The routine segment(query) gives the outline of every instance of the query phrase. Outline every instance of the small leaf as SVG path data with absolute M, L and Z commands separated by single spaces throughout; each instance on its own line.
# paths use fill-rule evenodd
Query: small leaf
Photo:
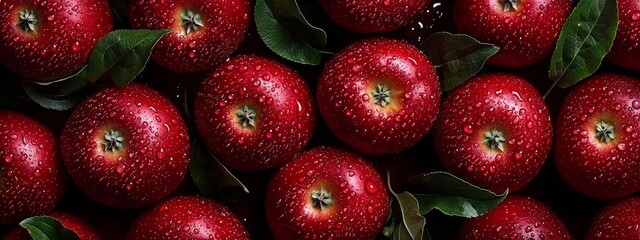
M 108 34 L 99 41 L 92 51 L 88 64 L 88 81 L 93 83 L 102 77 L 118 86 L 124 86 L 134 79 L 144 68 L 150 57 L 152 50 L 160 38 L 164 35 L 170 32 L 170 30 L 155 30 L 140 29 L 136 30 L 117 30 Z
M 480 188 L 449 173 L 445 172 L 433 172 L 428 174 L 413 176 L 408 179 L 410 183 L 415 184 L 418 190 L 414 195 L 420 206 L 420 214 L 424 215 L 434 209 L 438 209 L 446 215 L 470 218 L 477 217 L 487 213 L 507 197 L 508 190 L 501 195 L 497 195 L 488 190 Z
M 422 240 L 425 232 L 424 228 L 426 224 L 426 220 L 419 212 L 419 204 L 417 199 L 410 193 L 405 191 L 399 194 L 397 194 L 392 190 L 390 182 L 390 177 L 387 173 L 387 182 L 389 190 L 396 199 L 400 207 L 402 216 L 402 222 L 396 230 L 395 230 L 393 239 L 403 239 Z M 411 238 L 406 238 L 408 236 Z
M 599 67 L 604 57 L 610 50 L 616 35 L 618 20 L 618 13 L 616 0 L 580 0 L 577 5 L 565 23 L 559 36 L 555 50 L 552 56 L 549 72 L 549 78 L 554 80 L 554 87 L 557 82 L 559 87 L 566 88 L 571 86 L 593 74 Z
M 26 81 L 20 81 L 21 85 L 25 92 L 27 96 L 40 106 L 48 109 L 60 111 L 65 111 L 73 108 L 79 104 L 82 101 L 83 97 L 82 95 L 78 94 L 69 95 L 62 99 L 55 99 L 48 96 L 40 89 L 42 87 L 37 85 L 32 82 Z
M 224 188 L 240 187 L 247 193 L 249 193 L 249 189 L 224 166 L 216 157 L 209 153 L 205 146 L 202 144 L 200 139 L 196 138 L 192 145 L 192 149 L 190 165 L 190 173 L 193 181 L 202 194 L 209 197 L 215 196 L 215 193 Z
M 321 49 L 325 46 L 327 38 L 325 31 L 310 24 L 300 11 L 298 4 L 295 0 L 257 0 L 254 11 L 254 15 L 257 29 L 260 36 L 268 48 L 280 56 L 291 61 L 303 64 L 314 65 L 319 65 L 321 61 Z
M 53 218 L 46 216 L 36 216 L 25 219 L 18 224 L 27 230 L 32 239 L 37 240 L 79 240 L 78 235 L 74 232 L 66 228 L 57 220 Z
M 448 32 L 439 32 L 433 34 L 425 41 L 417 47 L 424 52 L 437 69 L 442 82 L 442 87 L 444 91 L 449 91 L 475 75 L 482 69 L 486 60 L 498 52 L 499 47 L 491 44 L 480 42 L 470 36 L 462 34 L 452 34 Z

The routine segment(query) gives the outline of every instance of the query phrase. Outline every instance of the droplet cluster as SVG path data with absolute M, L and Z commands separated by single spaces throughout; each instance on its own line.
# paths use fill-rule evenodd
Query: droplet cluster
M 66 166 L 72 178 L 82 191 L 97 201 L 112 207 L 121 208 L 132 208 L 150 205 L 165 197 L 179 186 L 186 173 L 190 155 L 190 143 L 185 124 L 176 108 L 165 98 L 150 88 L 139 84 L 133 83 L 121 88 L 109 87 L 99 91 L 84 100 L 76 109 L 65 125 L 61 138 L 62 155 Z M 124 138 L 123 147 L 114 153 L 104 147 L 104 136 L 111 130 L 119 132 Z
M 56 137 L 43 125 L 21 114 L 0 109 L 0 224 L 14 224 L 29 216 L 46 214 L 54 208 L 63 195 L 65 178 L 64 168 L 61 159 L 59 158 Z
M 132 27 L 138 29 L 169 29 L 174 31 L 161 38 L 153 50 L 152 59 L 163 67 L 175 72 L 191 72 L 208 70 L 225 61 L 239 45 L 247 32 L 250 18 L 250 4 L 248 0 L 195 0 L 190 1 L 180 0 L 135 0 L 130 4 L 130 15 Z M 184 27 L 181 16 L 187 11 L 200 15 L 203 24 L 195 31 L 187 31 Z
M 215 240 L 220 239 L 249 240 L 250 236 L 240 220 L 226 207 L 212 200 L 206 198 L 189 196 L 182 196 L 169 199 L 157 205 L 141 215 L 132 226 L 127 236 L 126 240 L 171 240 L 194 239 L 206 239 Z
M 196 99 L 195 116 L 198 129 L 206 144 L 219 159 L 231 168 L 247 171 L 263 170 L 284 164 L 289 161 L 306 146 L 314 132 L 316 116 L 311 94 L 309 88 L 300 76 L 292 70 L 281 64 L 266 58 L 255 56 L 238 56 L 225 63 L 209 75 L 202 84 Z M 239 120 L 238 110 L 242 111 L 246 107 L 255 113 L 253 117 L 253 125 L 243 125 Z
M 640 198 L 636 197 L 612 203 L 601 211 L 592 221 L 587 233 L 585 240 L 613 240 L 636 239 L 640 238 Z
M 512 192 L 521 188 L 536 176 L 550 151 L 553 137 L 552 123 L 549 112 L 542 98 L 534 87 L 524 80 L 514 75 L 495 73 L 475 77 L 452 91 L 443 103 L 438 122 L 434 128 L 435 148 L 446 169 L 464 179 L 500 194 L 508 188 Z M 503 149 L 490 148 L 484 140 L 495 129 L 504 135 Z
M 369 162 L 356 155 L 340 149 L 321 147 L 304 152 L 291 162 L 283 166 L 274 176 L 268 186 L 265 206 L 268 220 L 276 219 L 268 223 L 276 239 L 281 240 L 314 239 L 373 239 L 379 232 L 384 224 L 388 208 L 388 194 L 380 176 Z M 323 189 L 329 193 L 333 203 L 322 209 L 313 206 L 312 192 Z
M 364 33 L 379 33 L 388 32 L 399 28 L 407 24 L 411 21 L 424 10 L 429 2 L 428 0 L 374 0 L 364 1 L 342 0 L 319 0 L 320 4 L 331 19 L 340 25 L 352 31 Z
M 622 67 L 636 71 L 640 70 L 640 34 L 640 2 L 632 0 L 618 0 L 618 27 L 615 40 L 611 50 L 607 57 L 609 60 Z
M 318 107 L 325 121 L 336 136 L 350 147 L 365 153 L 374 154 L 396 153 L 412 146 L 426 135 L 434 122 L 439 108 L 441 95 L 438 79 L 435 70 L 425 55 L 413 46 L 396 40 L 379 38 L 359 41 L 340 51 L 331 61 L 326 64 L 317 87 Z M 387 99 L 382 106 L 378 101 L 380 100 L 376 89 L 384 89 Z
M 530 65 L 549 55 L 555 45 L 563 24 L 568 17 L 572 9 L 572 4 L 570 0 L 548 0 L 516 1 L 516 10 L 504 11 L 503 1 L 495 0 L 462 0 L 455 1 L 454 12 L 454 22 L 457 32 L 468 34 L 480 41 L 494 44 L 500 47 L 499 52 L 488 60 L 490 64 L 502 67 L 521 67 Z
M 465 221 L 459 230 L 458 240 L 485 240 L 490 239 L 519 240 L 568 240 L 572 239 L 567 229 L 557 216 L 541 203 L 532 199 L 520 196 L 510 196 L 488 213 L 477 218 L 472 218 Z
M 555 140 L 554 155 L 558 171 L 568 184 L 577 190 L 589 196 L 599 199 L 614 199 L 629 195 L 640 190 L 640 173 L 633 170 L 640 168 L 640 123 L 640 82 L 630 77 L 614 74 L 602 74 L 594 76 L 578 85 L 567 97 L 558 118 L 556 129 L 557 135 Z M 601 122 L 605 122 L 612 125 L 614 138 L 609 142 L 598 141 L 596 125 Z

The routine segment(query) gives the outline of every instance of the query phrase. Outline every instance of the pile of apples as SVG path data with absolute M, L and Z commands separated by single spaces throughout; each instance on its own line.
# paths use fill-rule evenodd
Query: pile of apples
M 487 240 L 494 239 L 640 239 L 640 198 L 633 197 L 640 189 L 640 102 L 640 48 L 637 34 L 640 27 L 640 1 L 625 0 L 465 0 L 320 0 L 309 2 L 289 0 L 0 0 L 0 105 L 7 110 L 0 110 L 0 237 L 5 240 L 30 239 L 364 239 L 428 239 L 429 234 L 413 235 L 425 226 L 414 226 L 397 191 L 413 191 L 404 179 L 411 175 L 445 170 L 475 188 L 506 196 L 476 217 L 462 220 L 436 214 L 427 215 L 427 227 L 439 226 L 433 239 Z M 617 8 L 617 29 L 592 28 L 589 36 L 617 32 L 615 39 L 597 60 L 596 74 L 565 90 L 553 89 L 560 80 L 548 81 L 546 69 L 565 34 L 586 34 L 563 31 L 580 13 L 572 9 L 586 2 Z M 452 85 L 442 65 L 468 64 L 464 58 L 437 63 L 420 44 L 438 30 L 446 30 L 496 48 L 470 77 Z M 304 65 L 305 52 L 296 52 L 310 24 L 304 16 L 295 14 L 300 4 L 313 22 L 322 25 L 331 33 L 326 49 L 317 49 L 321 64 Z M 82 96 L 75 104 L 71 98 L 38 99 L 30 85 L 51 89 L 84 77 L 89 80 L 73 86 L 72 96 Z M 248 186 L 248 193 L 217 189 L 212 197 L 194 175 L 195 171 L 223 175 L 207 185 Z M 131 69 L 140 61 L 144 67 L 128 80 L 116 71 Z M 462 201 L 466 211 L 479 211 L 474 202 L 451 196 L 451 202 Z M 266 3 L 274 19 L 254 17 Z M 205 166 L 194 163 L 199 154 L 209 156 Z M 291 44 L 282 54 L 273 44 Z M 281 28 L 264 28 L 268 21 L 280 23 Z M 591 37 L 578 45 L 598 46 Z M 147 30 L 162 31 L 155 42 Z M 296 36 L 287 43 L 271 37 Z M 10 97 L 18 97 L 17 104 L 1 103 Z M 453 48 L 471 55 L 475 49 Z M 420 208 L 430 204 L 413 199 Z M 110 40 L 113 46 L 95 47 Z M 116 44 L 129 47 L 113 51 Z

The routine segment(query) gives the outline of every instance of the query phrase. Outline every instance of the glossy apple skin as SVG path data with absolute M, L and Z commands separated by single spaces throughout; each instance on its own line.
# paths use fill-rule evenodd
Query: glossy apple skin
M 362 1 L 332 0 L 319 0 L 320 4 L 329 17 L 335 22 L 345 28 L 352 31 L 362 33 L 381 33 L 393 31 L 406 25 L 417 17 L 427 6 L 430 0 L 396 0 L 392 1 L 384 0 Z
M 267 189 L 265 206 L 268 222 L 274 236 L 277 240 L 314 239 L 326 239 L 330 238 L 335 240 L 352 239 L 373 239 L 380 231 L 384 224 L 388 209 L 388 194 L 380 176 L 369 162 L 354 154 L 341 149 L 321 147 L 302 152 L 297 158 L 283 166 L 272 178 Z M 323 209 L 314 207 L 311 194 L 321 188 L 330 192 L 333 204 Z
M 15 224 L 27 217 L 49 213 L 53 209 L 63 196 L 66 179 L 65 171 L 58 152 L 57 139 L 51 131 L 41 124 L 26 116 L 12 111 L 0 110 L 0 224 Z
M 194 239 L 212 239 L 249 240 L 250 236 L 240 220 L 225 206 L 207 198 L 190 196 L 181 196 L 169 199 L 148 210 L 139 217 L 133 225 L 126 237 L 127 240 L 171 240 Z
M 434 128 L 435 149 L 446 169 L 459 177 L 497 193 L 503 193 L 507 188 L 512 192 L 519 190 L 533 179 L 540 170 L 551 149 L 553 137 L 552 121 L 544 101 L 536 89 L 523 79 L 515 75 L 499 73 L 493 73 L 478 76 L 455 88 L 444 101 L 437 124 Z M 503 152 L 497 148 L 492 149 L 483 143 L 485 133 L 494 129 L 503 131 L 505 140 Z
M 381 38 L 363 40 L 356 42 L 337 53 L 325 66 L 317 87 L 317 102 L 320 113 L 331 130 L 340 140 L 350 147 L 360 152 L 377 155 L 400 152 L 414 145 L 426 135 L 434 123 L 439 109 L 441 93 L 438 78 L 434 68 L 425 55 L 420 52 L 416 47 L 400 41 Z M 373 92 L 377 86 L 385 86 L 391 90 L 391 103 L 384 106 L 375 103 Z
M 615 40 L 610 52 L 607 56 L 607 59 L 620 66 L 627 69 L 636 71 L 640 71 L 640 51 L 638 35 L 637 35 L 640 30 L 640 9 L 640 2 L 635 0 L 618 0 L 618 27 Z
M 302 78 L 291 69 L 273 60 L 262 57 L 245 55 L 236 57 L 225 63 L 208 75 L 201 86 L 196 99 L 195 116 L 198 129 L 205 142 L 214 155 L 230 168 L 243 171 L 259 171 L 279 166 L 289 161 L 307 145 L 313 135 L 316 119 L 315 108 L 310 90 Z M 246 105 L 256 111 L 254 127 L 242 127 L 235 112 Z
M 572 10 L 572 0 L 540 0 L 518 1 L 517 11 L 504 11 L 504 6 L 500 0 L 456 0 L 454 8 L 454 22 L 456 30 L 460 33 L 467 34 L 482 42 L 492 43 L 500 47 L 499 52 L 488 60 L 489 64 L 501 67 L 514 68 L 531 65 L 550 55 L 555 45 L 562 27 Z
M 77 234 L 80 240 L 100 240 L 101 238 L 99 234 L 92 228 L 92 226 L 83 219 L 73 214 L 65 212 L 55 212 L 47 215 L 57 220 L 66 228 L 72 231 Z M 32 240 L 33 238 L 28 234 L 27 230 L 19 226 L 12 229 L 8 234 L 4 236 L 3 240 Z
M 579 84 L 566 98 L 557 119 L 556 136 L 554 147 L 555 162 L 559 173 L 571 187 L 593 198 L 604 200 L 620 198 L 634 193 L 640 190 L 640 142 L 638 135 L 640 131 L 640 82 L 636 79 L 627 76 L 616 74 L 601 74 L 593 76 Z M 596 136 L 596 124 L 602 121 L 613 124 L 615 137 L 611 142 L 607 143 L 600 142 Z
M 59 0 L 39 1 L 17 0 L 5 0 L 0 3 L 0 43 L 0 63 L 7 66 L 11 71 L 25 78 L 44 82 L 63 78 L 78 72 L 88 61 L 90 53 L 97 42 L 114 28 L 114 24 L 108 0 Z M 20 12 L 26 9 L 34 11 L 37 17 L 35 31 L 25 32 L 17 26 L 20 20 Z
M 489 212 L 482 216 L 465 220 L 458 233 L 458 240 L 476 240 L 499 239 L 539 239 L 568 240 L 572 239 L 567 229 L 562 221 L 550 210 L 543 204 L 535 200 L 521 196 L 510 196 Z
M 187 171 L 190 154 L 190 144 L 186 126 L 178 110 L 164 97 L 150 88 L 136 83 L 132 83 L 121 88 L 109 87 L 101 90 L 86 98 L 75 110 L 65 125 L 61 137 L 61 146 L 64 162 L 72 178 L 84 193 L 100 203 L 116 208 L 134 208 L 148 206 L 157 202 L 168 195 L 180 185 Z M 119 131 L 124 139 L 123 148 L 114 152 L 108 150 L 104 144 L 106 133 L 111 130 Z
M 158 64 L 174 72 L 193 72 L 210 70 L 221 63 L 231 55 L 241 43 L 247 32 L 250 18 L 250 2 L 246 0 L 235 0 L 231 1 L 221 0 L 165 0 L 161 1 L 151 0 L 132 0 L 130 6 L 130 14 L 131 24 L 134 29 L 169 29 L 174 31 L 162 37 L 154 48 L 151 58 Z M 188 33 L 182 24 L 182 13 L 189 10 L 200 14 L 203 26 L 193 32 Z
M 640 230 L 636 226 L 640 225 L 640 198 L 636 197 L 628 198 L 611 204 L 605 208 L 595 216 L 587 232 L 586 240 L 621 240 L 640 239 Z

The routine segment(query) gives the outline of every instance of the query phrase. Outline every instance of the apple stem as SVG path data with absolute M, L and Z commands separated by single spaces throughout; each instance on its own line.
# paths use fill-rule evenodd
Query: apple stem
M 246 105 L 243 106 L 243 107 L 237 110 L 236 109 L 237 123 L 241 124 L 243 128 L 254 127 L 255 127 L 255 118 L 256 114 L 255 110 L 252 109 Z
M 327 207 L 333 204 L 333 200 L 331 198 L 331 193 L 327 191 L 323 188 L 321 188 L 321 189 L 313 191 L 311 195 L 311 197 L 313 201 L 313 206 L 318 209 L 323 210 Z
M 102 143 L 104 145 L 104 149 L 105 151 L 116 152 L 123 148 L 124 144 L 124 138 L 120 132 L 113 130 L 105 131 L 104 140 Z
M 38 21 L 34 12 L 34 11 L 27 9 L 24 10 L 19 12 L 19 16 L 20 20 L 17 25 L 18 26 L 26 33 L 28 33 L 32 31 L 35 31 L 35 27 Z
M 608 143 L 615 139 L 614 126 L 610 124 L 603 121 L 602 121 L 596 124 L 596 138 L 602 143 Z
M 504 6 L 503 9 L 504 12 L 515 11 L 519 10 L 518 9 L 517 4 L 518 4 L 518 0 L 500 0 L 500 1 L 503 5 Z
M 493 150 L 497 148 L 498 149 L 503 152 L 504 150 L 504 143 L 506 140 L 503 133 L 497 129 L 493 129 L 484 133 L 485 137 L 482 142 L 488 147 Z
M 385 85 L 377 85 L 375 89 L 371 91 L 372 96 L 373 94 L 373 99 L 374 103 L 383 107 L 384 107 L 392 102 L 391 97 L 391 90 Z
M 181 15 L 182 22 L 182 26 L 185 28 L 186 34 L 190 34 L 192 32 L 196 32 L 199 28 L 204 26 L 200 14 L 192 11 L 188 10 Z

